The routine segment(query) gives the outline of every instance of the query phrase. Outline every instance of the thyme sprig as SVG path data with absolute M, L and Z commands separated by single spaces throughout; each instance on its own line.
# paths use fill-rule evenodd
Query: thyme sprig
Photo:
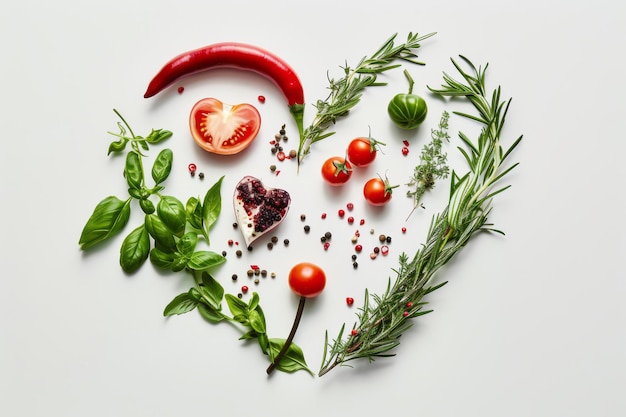
M 522 136 L 516 139 L 505 152 L 500 143 L 502 131 L 511 100 L 502 101 L 499 85 L 489 97 L 486 92 L 485 77 L 487 66 L 476 68 L 467 58 L 460 56 L 471 71 L 466 71 L 452 58 L 452 63 L 462 77 L 462 81 L 458 81 L 444 73 L 444 85 L 438 89 L 428 88 L 435 94 L 450 97 L 455 96 L 468 98 L 478 112 L 478 116 L 459 112 L 454 114 L 479 122 L 483 128 L 474 143 L 463 133 L 458 133 L 466 148 L 459 147 L 469 166 L 469 171 L 462 176 L 452 172 L 449 202 L 445 209 L 433 217 L 425 242 L 411 260 L 405 253 L 400 256 L 395 281 L 390 279 L 386 290 L 382 295 L 370 294 L 366 290 L 364 304 L 357 314 L 357 320 L 348 336 L 344 337 L 345 323 L 341 328 L 337 337 L 331 344 L 327 333 L 321 368 L 318 375 L 322 376 L 338 366 L 359 358 L 366 358 L 372 361 L 379 357 L 394 356 L 392 350 L 399 345 L 399 337 L 413 325 L 411 319 L 432 312 L 423 308 L 428 304 L 422 298 L 444 285 L 447 281 L 436 283 L 436 273 L 460 251 L 478 231 L 502 232 L 494 229 L 487 223 L 493 197 L 507 189 L 509 185 L 493 190 L 493 186 L 519 164 L 515 163 L 507 167 L 502 164 L 521 140 Z
M 421 206 L 421 200 L 426 191 L 430 190 L 434 187 L 436 180 L 448 178 L 449 172 L 449 168 L 447 164 L 447 153 L 442 152 L 443 140 L 449 142 L 448 127 L 449 113 L 445 110 L 442 115 L 437 129 L 431 129 L 431 141 L 422 148 L 420 158 L 420 162 L 415 168 L 411 178 L 407 184 L 410 188 L 407 192 L 407 196 L 413 198 L 414 206 L 408 218 L 417 207 Z
M 300 139 L 297 157 L 299 167 L 303 160 L 310 152 L 311 145 L 334 134 L 327 131 L 330 126 L 336 123 L 337 119 L 348 114 L 350 110 L 358 104 L 365 89 L 371 86 L 383 86 L 387 83 L 377 81 L 377 76 L 382 73 L 401 66 L 393 62 L 399 60 L 419 65 L 425 64 L 416 60 L 417 56 L 414 51 L 420 47 L 420 42 L 436 34 L 432 33 L 421 36 L 409 32 L 405 43 L 395 45 L 397 33 L 392 36 L 370 57 L 363 57 L 359 63 L 352 69 L 347 63 L 342 67 L 343 77 L 336 80 L 328 76 L 330 94 L 323 100 L 319 99 L 314 106 L 316 110 L 316 114 L 310 126 L 306 128 Z

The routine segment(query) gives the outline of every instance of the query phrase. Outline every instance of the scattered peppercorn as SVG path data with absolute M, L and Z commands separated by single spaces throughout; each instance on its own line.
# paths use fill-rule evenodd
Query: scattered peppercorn
M 237 250 L 236 252 L 236 256 L 239 257 L 243 256 L 242 255 L 242 251 L 241 250 Z
M 387 236 L 385 240 L 386 240 L 387 243 L 391 243 L 392 238 L 389 236 Z
M 252 277 L 254 273 L 255 272 L 251 269 L 248 269 L 247 272 L 248 277 Z
M 227 256 L 227 252 L 225 250 L 221 252 L 222 256 L 225 257 Z
M 289 151 L 289 157 L 291 158 L 295 158 L 297 155 L 297 151 L 293 149 Z
M 232 281 L 236 281 L 238 278 L 237 274 L 233 274 L 231 278 L 232 278 Z
M 201 180 L 204 179 L 204 173 L 202 172 L 201 171 L 198 175 Z
M 307 234 L 310 230 L 310 226 L 309 225 L 305 225 L 304 228 L 304 230 Z
M 272 236 L 271 238 L 271 242 L 273 243 L 277 243 L 278 241 L 278 237 L 276 236 Z
M 259 284 L 260 281 L 257 277 L 254 281 L 255 284 Z
M 324 236 L 327 240 L 330 240 L 332 236 L 331 232 L 327 231 Z
M 355 262 L 353 262 L 353 268 L 356 269 L 358 268 L 358 264 L 355 260 Z
M 270 167 L 269 167 L 271 172 L 275 172 L 277 167 L 275 166 L 277 165 L 272 165 L 274 164 L 270 165 Z
M 380 235 L 379 236 L 379 241 L 381 242 L 385 242 L 387 237 L 383 234 L 382 234 Z
M 301 221 L 305 221 L 306 220 L 306 216 L 305 214 L 301 214 L 300 217 Z
M 283 243 L 284 243 L 285 246 L 288 246 L 289 244 L 289 239 L 284 239 Z
M 262 277 L 266 277 L 267 275 L 267 270 L 263 269 L 261 271 L 261 275 Z

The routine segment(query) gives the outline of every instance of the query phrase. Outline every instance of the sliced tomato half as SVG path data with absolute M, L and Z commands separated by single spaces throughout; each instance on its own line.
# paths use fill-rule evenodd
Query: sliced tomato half
M 257 135 L 261 125 L 261 116 L 257 109 L 250 104 L 245 103 L 234 105 L 228 105 L 215 98 L 206 98 L 199 101 L 193 106 L 190 116 L 190 129 L 195 142 L 206 151 L 217 154 L 228 155 L 239 153 L 250 145 Z

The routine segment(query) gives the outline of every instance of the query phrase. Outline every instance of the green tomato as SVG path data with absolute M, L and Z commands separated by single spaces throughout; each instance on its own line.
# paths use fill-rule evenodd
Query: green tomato
M 398 94 L 393 97 L 388 106 L 388 114 L 392 121 L 400 128 L 408 130 L 415 129 L 425 120 L 427 113 L 427 105 L 424 99 L 417 95 L 412 93 L 413 86 L 414 82 L 407 70 L 404 70 L 405 75 L 409 81 L 409 92 L 405 94 Z

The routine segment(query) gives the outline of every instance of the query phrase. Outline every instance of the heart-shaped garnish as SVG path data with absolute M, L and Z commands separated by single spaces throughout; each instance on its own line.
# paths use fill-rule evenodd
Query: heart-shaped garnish
M 282 189 L 266 187 L 259 179 L 251 176 L 245 176 L 236 186 L 233 197 L 233 204 L 238 225 L 247 246 L 279 225 L 284 219 L 289 209 L 291 201 L 289 193 Z

